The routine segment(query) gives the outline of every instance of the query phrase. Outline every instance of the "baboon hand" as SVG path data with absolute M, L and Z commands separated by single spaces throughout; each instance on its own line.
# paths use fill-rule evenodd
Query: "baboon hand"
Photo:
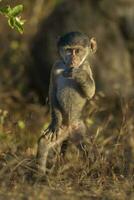
M 56 141 L 58 138 L 59 133 L 60 135 L 61 129 L 62 128 L 57 128 L 53 129 L 51 126 L 51 124 L 48 128 L 42 131 L 42 135 L 45 136 L 46 139 L 50 141 Z
M 72 74 L 73 78 L 74 78 L 79 81 L 84 80 L 86 80 L 87 76 L 87 75 L 86 71 L 79 68 L 77 69 L 78 68 L 74 69 Z
M 71 67 L 67 69 L 63 72 L 63 76 L 66 77 L 72 77 L 72 74 L 73 68 Z
M 43 134 L 41 135 L 45 136 L 46 139 L 50 141 L 54 141 L 57 140 L 57 135 L 58 131 L 54 131 L 54 132 L 48 129 L 44 130 L 43 129 Z

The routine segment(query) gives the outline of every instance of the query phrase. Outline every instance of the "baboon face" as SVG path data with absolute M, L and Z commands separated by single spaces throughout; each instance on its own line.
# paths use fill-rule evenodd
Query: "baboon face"
M 89 51 L 89 48 L 87 47 L 83 47 L 78 45 L 76 46 L 72 45 L 74 46 L 66 46 L 61 48 L 60 53 L 61 56 L 65 64 L 69 67 L 79 67 L 84 61 L 88 55 Z
M 72 68 L 73 67 L 79 67 L 84 62 L 87 57 L 89 53 L 93 53 L 95 52 L 97 48 L 97 44 L 95 38 L 88 39 L 90 38 L 85 34 L 78 32 L 69 32 L 61 37 L 58 42 L 57 46 L 58 46 L 59 53 L 61 58 L 65 64 L 67 66 Z

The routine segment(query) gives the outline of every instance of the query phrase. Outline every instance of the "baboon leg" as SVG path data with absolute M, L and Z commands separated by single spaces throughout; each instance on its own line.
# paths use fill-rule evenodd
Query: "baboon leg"
M 86 127 L 84 123 L 82 122 L 84 121 L 79 121 L 81 122 L 77 122 L 71 125 L 71 131 L 70 138 L 71 142 L 75 144 L 75 145 L 80 144 L 83 140 L 86 134 Z
M 61 129 L 57 134 L 57 139 L 53 141 L 48 140 L 45 136 L 46 135 L 43 135 L 39 138 L 38 145 L 36 160 L 37 166 L 38 171 L 42 174 L 45 174 L 46 172 L 46 168 L 47 160 L 50 149 L 56 146 L 61 144 L 63 141 L 67 139 L 68 135 L 68 133 L 66 129 Z
M 44 174 L 45 174 L 46 170 L 46 164 L 49 150 L 48 145 L 48 143 L 44 136 L 43 135 L 39 138 L 38 142 L 38 146 L 36 158 L 37 169 L 39 173 Z
M 72 128 L 72 132 L 71 137 L 70 139 L 72 143 L 76 145 L 76 147 L 80 150 L 78 151 L 83 152 L 84 150 L 84 139 L 86 135 L 86 128 L 85 124 L 81 121 L 78 123 L 77 122 L 77 125 L 73 124 Z

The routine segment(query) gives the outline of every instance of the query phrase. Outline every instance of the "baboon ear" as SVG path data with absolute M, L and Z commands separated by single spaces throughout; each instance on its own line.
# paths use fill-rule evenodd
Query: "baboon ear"
M 95 38 L 93 36 L 90 40 L 90 51 L 93 53 L 95 53 L 97 49 L 97 43 Z

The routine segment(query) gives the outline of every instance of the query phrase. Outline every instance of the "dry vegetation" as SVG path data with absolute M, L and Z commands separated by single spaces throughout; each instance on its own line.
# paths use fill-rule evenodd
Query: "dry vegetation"
M 37 140 L 40 130 L 43 126 L 47 126 L 48 121 L 49 121 L 47 108 L 38 105 L 30 104 L 26 106 L 20 104 L 10 107 L 6 110 L 0 110 L 0 141 L 1 145 L 0 156 L 0 199 L 72 199 L 92 199 L 123 200 L 128 199 L 133 200 L 134 192 L 134 161 L 134 143 L 133 132 L 134 126 L 133 121 L 133 100 L 125 100 L 116 94 L 110 97 L 106 96 L 103 94 L 98 94 L 87 108 L 88 116 L 86 113 L 85 119 L 88 129 L 88 134 L 83 145 L 83 150 L 79 151 L 73 144 L 70 144 L 65 158 L 60 157 L 56 148 L 52 154 L 54 156 L 50 156 L 48 164 L 48 172 L 46 177 L 40 177 L 34 167 Z
M 31 0 L 27 1 L 21 0 L 18 2 L 24 4 L 24 17 L 27 21 L 25 25 L 24 35 L 20 35 L 8 27 L 6 19 L 0 16 L 0 39 L 1 37 L 0 47 L 0 126 L 0 200 L 22 200 L 45 200 L 49 199 L 56 200 L 72 199 L 103 200 L 134 200 L 134 119 L 133 115 L 134 111 L 134 101 L 133 97 L 125 99 L 119 94 L 107 95 L 99 92 L 87 106 L 84 117 L 88 129 L 84 144 L 82 144 L 82 151 L 80 151 L 72 144 L 70 144 L 64 159 L 58 155 L 58 149 L 55 149 L 50 155 L 48 163 L 48 171 L 46 177 L 40 177 L 35 168 L 35 159 L 37 144 L 37 140 L 43 127 L 47 127 L 49 122 L 48 106 L 40 105 L 39 98 L 29 83 L 30 76 L 26 75 L 27 67 L 27 63 L 30 53 L 29 42 L 37 42 L 33 40 L 34 33 L 38 32 L 42 19 L 46 24 L 45 18 L 53 13 L 54 8 L 60 4 L 63 0 Z M 106 79 L 108 73 L 112 76 L 111 80 L 116 77 L 117 72 L 105 71 L 107 67 L 99 62 L 99 72 L 97 77 L 98 79 L 103 68 Z M 45 29 L 46 33 L 50 34 L 52 41 L 57 37 L 53 35 L 55 27 L 48 23 Z M 127 26 L 128 32 L 132 34 L 130 42 L 131 46 L 132 68 L 130 72 L 133 78 L 133 32 L 129 31 L 129 26 Z M 122 46 L 119 51 L 115 41 L 114 47 L 115 49 L 111 59 L 114 63 L 117 57 L 115 51 L 122 52 Z M 43 39 L 45 45 L 41 47 L 39 42 L 39 48 L 35 47 L 39 53 L 41 51 L 42 58 L 44 58 L 44 48 L 47 42 Z M 111 5 L 110 10 L 104 7 L 104 11 L 111 11 L 112 16 L 116 14 L 112 11 L 115 10 Z M 43 92 L 47 93 L 44 88 L 48 88 L 48 82 L 43 82 Z M 73 19 L 67 15 L 72 12 L 66 11 L 64 18 Z M 11 5 L 17 5 L 18 0 L 10 1 Z M 79 9 L 75 9 L 74 16 L 76 22 L 75 14 L 81 10 L 81 3 Z M 5 5 L 9 0 L 3 0 L 1 5 Z M 59 20 L 60 28 L 67 28 L 67 25 L 61 27 L 61 20 Z M 125 38 L 125 47 L 130 46 Z M 77 1 L 71 1 L 70 6 L 77 3 Z M 124 91 L 124 80 L 120 80 Z M 53 55 L 47 54 L 50 61 Z M 32 57 L 41 57 L 37 53 Z M 116 7 L 116 0 L 111 4 Z M 118 57 L 123 63 L 124 53 L 122 58 Z M 44 79 L 49 80 L 48 73 Z M 111 87 L 111 82 L 105 86 Z M 43 38 L 44 32 L 39 36 Z M 106 20 L 110 19 L 105 14 Z M 122 74 L 124 68 L 120 68 Z M 101 27 L 102 23 L 97 20 Z M 85 0 L 85 7 L 88 8 Z M 104 4 L 109 2 L 104 0 Z M 119 77 L 117 75 L 117 81 L 119 81 Z M 92 23 L 93 17 L 90 17 Z M 102 37 L 100 34 L 100 42 Z M 109 44 L 106 40 L 105 44 Z M 39 69 L 38 65 L 35 69 Z M 118 20 L 115 20 L 117 25 Z M 70 23 L 67 23 L 70 28 Z M 89 23 L 90 19 L 86 21 Z M 34 74 L 34 67 L 32 71 Z M 84 12 L 90 13 L 84 10 Z

